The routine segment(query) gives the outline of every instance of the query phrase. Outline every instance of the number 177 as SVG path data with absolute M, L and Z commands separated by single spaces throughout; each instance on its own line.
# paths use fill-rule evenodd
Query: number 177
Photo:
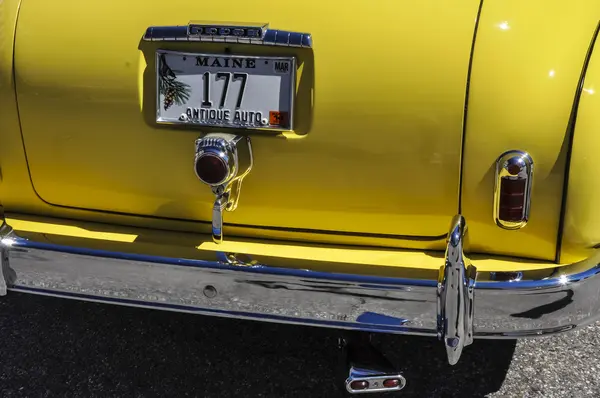
M 216 75 L 216 79 L 224 79 L 225 81 L 219 105 L 220 108 L 224 107 L 227 98 L 230 80 L 231 81 L 241 80 L 241 86 L 236 103 L 236 108 L 240 108 L 245 90 L 248 74 L 246 73 L 240 73 L 218 72 Z M 212 102 L 210 99 L 210 73 L 206 71 L 203 75 L 203 83 L 204 99 L 202 103 L 202 107 L 212 107 Z

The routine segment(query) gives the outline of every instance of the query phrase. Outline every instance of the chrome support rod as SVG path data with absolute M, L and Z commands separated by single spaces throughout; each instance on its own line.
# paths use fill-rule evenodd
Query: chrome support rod
M 212 238 L 215 243 L 222 243 L 223 239 L 223 213 L 228 205 L 229 199 L 229 192 L 225 192 L 217 195 L 213 206 L 212 217 Z
M 452 221 L 447 240 L 447 245 L 445 257 L 445 264 L 441 267 L 438 280 L 437 295 L 437 319 L 438 338 L 444 341 L 449 363 L 454 366 L 460 358 L 464 347 L 473 343 L 474 293 L 477 270 L 464 255 L 464 248 L 467 237 L 467 226 L 464 217 L 457 214 Z

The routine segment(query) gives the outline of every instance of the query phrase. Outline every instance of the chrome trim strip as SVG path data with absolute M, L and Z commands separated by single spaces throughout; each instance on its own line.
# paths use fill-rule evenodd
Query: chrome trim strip
M 493 214 L 496 224 L 502 228 L 509 230 L 516 230 L 524 227 L 527 223 L 529 219 L 531 200 L 531 191 L 533 180 L 533 172 L 534 166 L 532 158 L 527 152 L 516 150 L 511 150 L 504 153 L 497 159 L 496 164 L 494 192 L 494 212 Z M 502 220 L 500 213 L 501 185 L 503 178 L 520 179 L 525 181 L 525 192 L 523 200 L 524 204 L 521 221 Z M 509 167 L 515 167 L 520 171 L 514 175 L 509 172 Z
M 312 48 L 313 44 L 312 35 L 308 33 L 304 33 L 279 30 L 265 28 L 261 38 L 255 38 L 234 36 L 204 35 L 192 35 L 189 30 L 191 25 L 183 26 L 154 26 L 148 27 L 143 37 L 143 41 L 166 41 L 177 42 L 181 41 L 192 42 L 221 42 L 239 44 L 248 44 L 308 48 Z M 220 27 L 218 24 L 214 27 Z
M 456 215 L 452 221 L 448 235 L 445 259 L 445 264 L 440 270 L 437 293 L 438 301 L 437 309 L 438 329 L 438 338 L 443 341 L 446 347 L 448 360 L 451 365 L 456 364 L 460 358 L 463 348 L 473 343 L 473 332 L 474 290 L 477 271 L 465 256 L 463 251 L 468 231 L 465 219 L 460 215 Z
M 194 36 L 203 37 L 201 36 L 213 37 L 223 39 L 227 37 L 259 38 L 263 39 L 268 25 L 265 23 L 255 23 L 251 24 L 237 23 L 220 24 L 208 22 L 189 22 L 187 32 L 188 36 Z
M 497 280 L 500 281 L 520 281 L 523 277 L 523 272 L 517 271 L 506 271 L 502 272 L 490 272 L 490 279 L 493 281 Z
M 434 337 L 438 335 L 438 302 L 440 287 L 435 279 L 410 279 L 351 274 L 319 272 L 308 269 L 289 269 L 261 264 L 242 254 L 199 251 L 200 259 L 165 257 L 123 251 L 117 252 L 86 247 L 57 245 L 38 238 L 26 239 L 5 224 L 0 229 L 0 249 L 8 255 L 3 274 L 8 290 L 109 303 L 217 316 L 375 332 L 424 335 Z M 525 272 L 522 280 L 509 282 L 478 280 L 474 289 L 473 334 L 474 338 L 517 338 L 562 332 L 588 324 L 600 318 L 600 250 L 590 259 L 566 266 L 549 268 L 548 277 L 532 281 Z M 461 335 L 463 325 L 469 325 L 469 312 L 458 307 L 456 292 L 468 301 L 471 291 L 448 287 L 448 283 L 457 279 L 450 274 L 442 283 L 442 292 L 447 292 L 444 317 L 456 326 L 456 332 L 444 328 L 445 336 L 455 335 L 468 341 L 468 331 Z M 459 255 L 460 240 L 451 237 L 450 243 L 457 243 L 449 253 L 450 264 L 457 264 L 461 276 Z M 463 220 L 462 216 L 455 232 L 462 233 Z M 64 224 L 65 220 L 48 220 L 53 223 Z M 169 242 L 168 231 L 164 242 Z

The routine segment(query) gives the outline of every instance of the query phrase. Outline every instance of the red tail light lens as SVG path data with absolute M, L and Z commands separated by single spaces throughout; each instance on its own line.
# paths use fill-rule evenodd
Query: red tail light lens
M 501 182 L 499 210 L 499 218 L 504 221 L 519 222 L 523 220 L 525 204 L 525 196 L 527 181 L 526 179 L 512 179 L 509 177 L 503 177 Z
M 197 158 L 195 166 L 198 178 L 205 183 L 211 185 L 217 185 L 225 181 L 229 174 L 229 168 L 225 160 L 215 154 L 209 153 L 205 153 Z
M 369 387 L 369 383 L 368 381 L 360 380 L 356 380 L 350 383 L 350 385 L 351 389 L 356 390 L 363 390 L 368 388 Z
M 531 191 L 533 176 L 533 160 L 527 153 L 520 151 L 509 151 L 499 157 L 496 164 L 496 176 L 494 198 L 494 217 L 497 225 L 505 229 L 515 230 L 524 227 L 528 221 L 530 209 Z
M 400 386 L 400 384 L 401 384 L 399 379 L 387 379 L 383 381 L 383 386 L 387 388 L 394 388 Z

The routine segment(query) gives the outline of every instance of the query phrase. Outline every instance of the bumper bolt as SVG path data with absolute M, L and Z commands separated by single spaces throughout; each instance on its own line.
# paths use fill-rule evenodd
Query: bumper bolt
M 207 285 L 204 289 L 203 291 L 204 295 L 208 298 L 212 298 L 216 297 L 217 293 L 217 291 L 215 287 L 211 285 Z

